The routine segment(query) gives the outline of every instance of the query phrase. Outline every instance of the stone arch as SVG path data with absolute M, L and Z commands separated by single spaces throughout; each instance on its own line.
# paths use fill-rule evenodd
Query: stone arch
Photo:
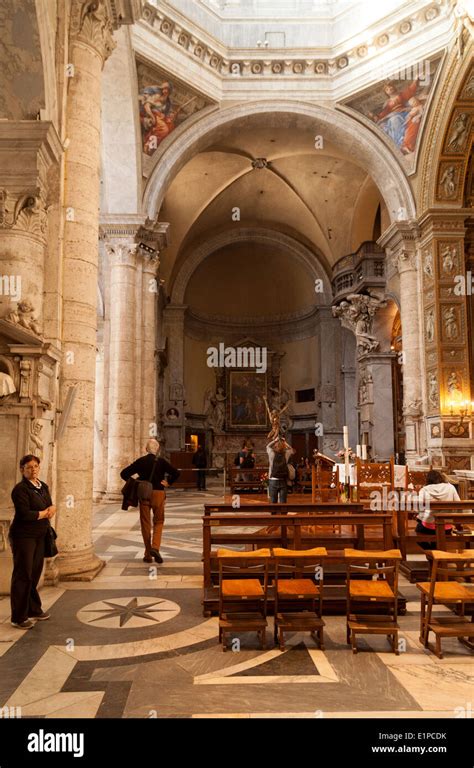
M 318 135 L 329 135 L 334 143 L 350 157 L 358 159 L 358 164 L 369 173 L 377 186 L 387 206 L 391 222 L 397 220 L 399 209 L 404 209 L 403 218 L 413 219 L 416 214 L 414 198 L 407 178 L 397 158 L 380 140 L 351 117 L 342 112 L 303 102 L 294 102 L 281 100 L 249 103 L 207 111 L 194 121 L 183 124 L 173 133 L 169 143 L 165 141 L 155 154 L 154 164 L 144 193 L 143 209 L 150 218 L 155 217 L 159 211 L 169 185 L 183 166 L 196 154 L 212 144 L 222 129 L 230 127 L 233 123 L 259 115 L 288 115 L 302 127 L 307 127 Z
M 317 257 L 311 250 L 292 237 L 269 229 L 254 227 L 236 229 L 231 228 L 212 237 L 196 248 L 190 249 L 189 255 L 183 262 L 176 275 L 171 293 L 171 303 L 179 305 L 183 305 L 186 288 L 194 272 L 204 260 L 214 252 L 223 247 L 240 242 L 250 241 L 265 244 L 275 244 L 288 250 L 288 252 L 304 265 L 313 276 L 322 280 L 324 289 L 323 293 L 315 294 L 316 303 L 323 303 L 319 297 L 332 295 L 330 279 Z
M 471 122 L 470 136 L 462 154 L 445 153 L 445 143 L 456 112 L 464 102 L 466 108 L 472 110 L 472 95 L 470 105 L 467 99 L 461 98 L 468 81 L 474 74 L 474 66 L 472 56 L 473 44 L 462 60 L 458 58 L 456 46 L 453 48 L 446 63 L 446 75 L 431 111 L 430 121 L 425 132 L 423 151 L 423 163 L 420 170 L 421 180 L 418 209 L 420 215 L 431 208 L 463 208 L 463 197 L 469 160 L 474 139 L 474 115 Z M 452 196 L 440 194 L 440 184 L 444 171 L 451 163 L 454 167 L 455 173 L 456 194 Z

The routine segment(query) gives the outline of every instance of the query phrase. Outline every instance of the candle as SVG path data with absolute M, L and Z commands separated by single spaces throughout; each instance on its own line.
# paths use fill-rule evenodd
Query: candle
M 364 444 L 363 443 L 361 447 L 362 449 L 362 460 L 365 461 L 367 460 L 367 446 Z
M 343 426 L 343 437 L 344 449 L 348 449 L 349 447 L 348 427 L 347 426 Z
M 357 458 L 361 458 L 361 446 L 358 444 L 357 443 L 356 450 L 356 454 Z

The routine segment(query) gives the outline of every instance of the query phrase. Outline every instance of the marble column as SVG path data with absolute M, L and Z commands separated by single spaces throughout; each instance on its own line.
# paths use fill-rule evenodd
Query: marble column
M 96 335 L 97 326 L 96 311 L 97 289 L 101 90 L 101 75 L 104 62 L 114 48 L 113 31 L 106 4 L 101 0 L 94 3 L 85 3 L 73 0 L 71 10 L 70 45 L 69 59 L 72 66 L 68 92 L 67 117 L 67 136 L 64 249 L 63 296 L 63 356 L 61 376 L 61 394 L 63 405 L 67 400 L 69 392 L 74 391 L 75 397 L 58 449 L 58 510 L 57 523 L 59 542 L 58 565 L 62 579 L 92 579 L 105 564 L 94 554 L 92 542 L 92 508 Z
M 392 367 L 393 353 L 376 352 L 363 355 L 359 358 L 360 375 L 359 391 L 359 401 L 361 433 L 369 433 L 369 443 L 371 450 L 372 461 L 388 461 L 394 453 L 393 395 L 392 390 Z
M 418 226 L 413 222 L 400 221 L 392 224 L 376 242 L 385 248 L 388 256 L 399 273 L 400 285 L 400 313 L 402 330 L 403 362 L 402 370 L 403 378 L 403 408 L 406 438 L 405 451 L 407 465 L 419 460 L 423 451 L 423 441 L 421 433 L 421 420 L 423 409 L 422 378 L 422 356 L 420 326 L 420 313 L 417 246 L 419 234 Z

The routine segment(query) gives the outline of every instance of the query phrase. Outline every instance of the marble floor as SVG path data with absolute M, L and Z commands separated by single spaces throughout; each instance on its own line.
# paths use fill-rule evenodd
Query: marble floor
M 255 635 L 242 636 L 240 650 L 224 654 L 217 640 L 217 619 L 202 617 L 201 519 L 204 501 L 218 501 L 217 494 L 175 490 L 168 494 L 162 565 L 142 563 L 143 547 L 136 509 L 123 513 L 117 505 L 97 505 L 93 536 L 97 552 L 108 564 L 92 583 L 68 582 L 42 589 L 43 606 L 51 612 L 51 620 L 37 624 L 33 630 L 23 632 L 10 626 L 9 598 L 0 597 L 0 706 L 25 717 L 66 718 L 200 718 L 204 717 L 235 718 L 269 717 L 332 718 L 462 717 L 473 710 L 474 686 L 474 656 L 455 639 L 443 641 L 445 656 L 441 661 L 418 642 L 419 596 L 417 588 L 402 578 L 401 589 L 407 600 L 407 615 L 400 617 L 402 645 L 399 657 L 391 653 L 385 637 L 368 636 L 357 640 L 361 652 L 354 656 L 345 642 L 345 618 L 326 616 L 325 652 L 318 650 L 309 635 L 294 634 L 283 653 L 271 646 L 265 651 L 259 650 Z

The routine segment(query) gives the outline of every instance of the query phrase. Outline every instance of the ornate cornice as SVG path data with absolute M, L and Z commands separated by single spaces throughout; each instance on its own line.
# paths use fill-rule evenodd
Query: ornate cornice
M 383 29 L 378 29 L 376 36 L 371 45 L 359 43 L 345 50 L 338 47 L 338 55 L 314 56 L 311 49 L 296 50 L 291 53 L 278 50 L 274 53 L 267 49 L 263 58 L 259 52 L 249 49 L 242 54 L 242 48 L 234 54 L 224 45 L 207 35 L 199 35 L 199 31 L 193 29 L 193 24 L 178 14 L 176 19 L 151 3 L 146 3 L 143 12 L 143 21 L 146 26 L 151 27 L 157 36 L 168 39 L 184 50 L 189 56 L 224 77 L 267 77 L 324 78 L 335 75 L 357 65 L 370 60 L 384 51 L 389 44 L 395 45 L 405 38 L 416 35 L 428 25 L 436 23 L 441 14 L 439 3 L 434 3 L 388 25 Z
M 276 338 L 280 341 L 298 340 L 312 337 L 316 335 L 318 314 L 319 308 L 315 306 L 297 312 L 278 315 L 264 316 L 251 316 L 243 318 L 234 318 L 229 316 L 204 313 L 188 308 L 185 318 L 185 331 L 188 336 L 198 340 L 225 339 L 233 340 L 242 338 L 258 331 L 259 337 L 268 338 Z
M 159 253 L 168 245 L 169 223 L 153 221 L 143 216 L 109 214 L 102 217 L 99 229 L 101 239 L 104 243 L 109 255 L 119 263 L 127 263 L 121 255 L 127 248 L 129 252 L 128 260 L 130 262 L 138 256 L 142 257 L 146 265 L 157 269 L 160 263 Z

